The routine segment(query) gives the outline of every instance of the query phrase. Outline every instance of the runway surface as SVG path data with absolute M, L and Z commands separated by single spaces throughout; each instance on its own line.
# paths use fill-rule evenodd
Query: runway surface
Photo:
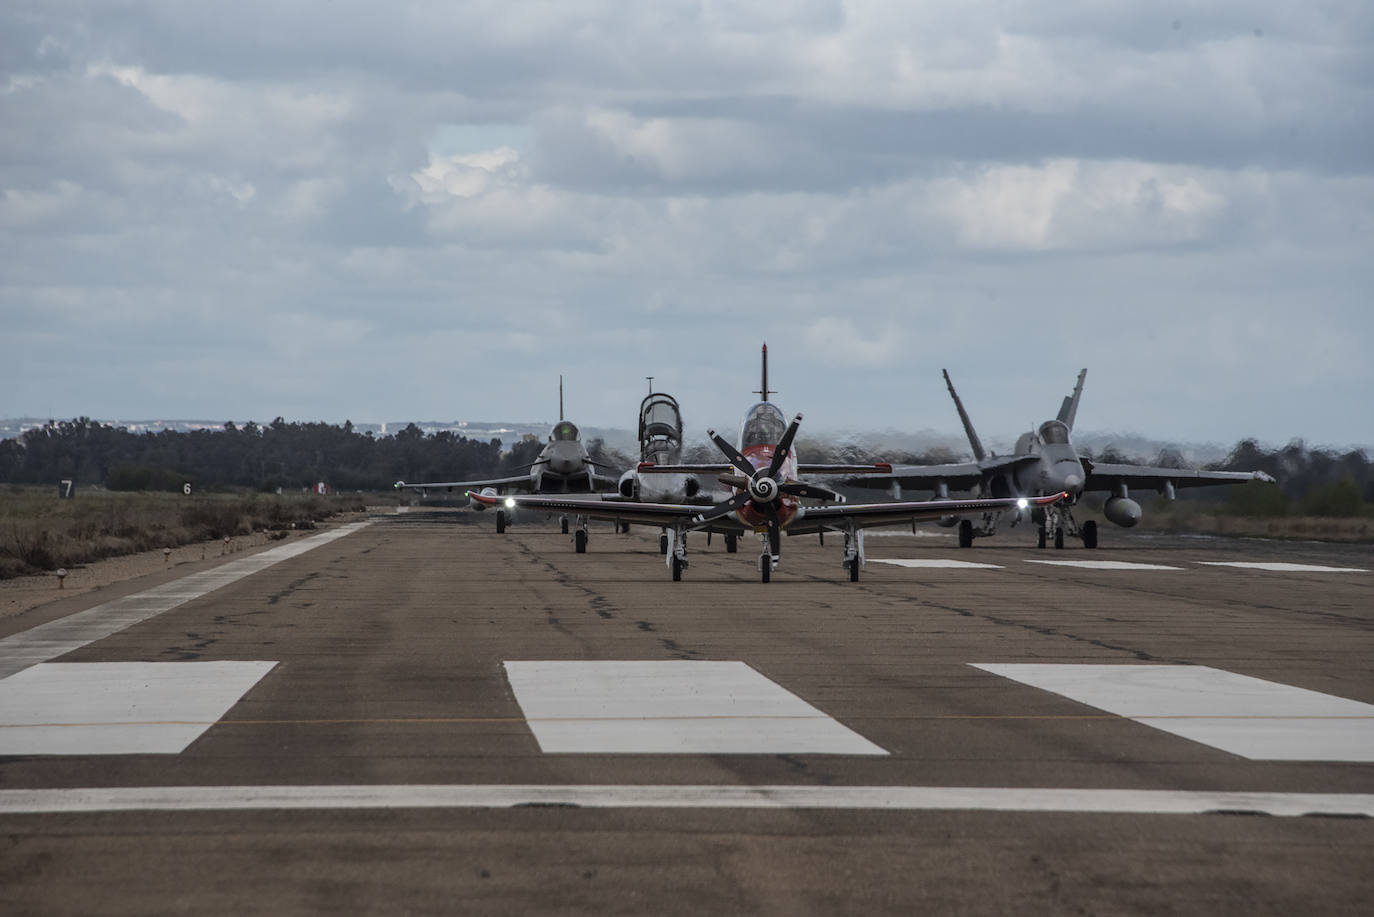
M 962 551 L 937 529 L 870 539 L 862 581 L 848 583 L 838 539 L 788 538 L 772 583 L 759 584 L 753 543 L 732 555 L 694 535 L 684 582 L 671 583 L 653 531 L 594 529 L 585 555 L 549 520 L 523 522 L 496 536 L 489 515 L 412 509 L 221 563 L 208 562 L 40 608 L 2 622 L 0 650 L 0 912 L 113 914 L 266 912 L 625 913 L 1367 913 L 1374 885 L 1374 556 L 1369 546 L 1139 535 L 1104 528 L 1101 549 L 1040 550 L 1015 530 Z

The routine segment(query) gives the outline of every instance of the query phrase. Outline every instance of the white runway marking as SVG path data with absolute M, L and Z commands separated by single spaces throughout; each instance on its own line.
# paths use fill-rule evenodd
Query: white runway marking
M 1198 561 L 1199 564 L 1211 566 L 1221 566 L 1279 572 L 1370 572 L 1365 568 L 1339 567 L 1279 562 L 1208 562 Z
M 618 808 L 820 809 L 922 811 L 933 810 L 1123 814 L 1261 813 L 1276 816 L 1374 816 L 1374 794 L 1328 794 L 1198 791 L 1027 788 L 1013 787 L 637 785 L 360 785 L 298 786 L 217 786 L 0 790 L 0 815 L 150 811 L 555 807 Z
M 277 664 L 269 661 L 212 661 L 200 662 L 47 663 L 32 667 L 0 681 L 0 755 L 176 754 L 184 750 Z
M 809 753 L 863 755 L 887 755 L 883 750 L 744 664 L 736 661 L 510 661 L 503 663 L 518 702 L 542 750 L 547 753 L 676 754 L 755 754 Z
M 1251 760 L 1374 762 L 1374 705 L 1202 666 L 1172 665 L 1014 664 L 975 664 L 975 667 Z
M 1004 569 L 1001 565 L 971 562 L 946 559 L 884 559 L 868 558 L 867 563 L 884 563 L 903 567 L 924 569 L 929 568 L 938 569 L 942 568 L 955 569 Z
M 0 680 L 34 665 L 51 660 L 127 628 L 273 565 L 355 532 L 371 522 L 363 521 L 286 544 L 203 571 L 30 629 L 0 640 Z
M 1087 561 L 1065 560 L 1030 560 L 1026 562 L 1041 564 L 1087 569 L 1124 571 L 1125 570 L 1171 570 L 1175 571 L 1185 569 L 1175 566 L 1118 561 Z

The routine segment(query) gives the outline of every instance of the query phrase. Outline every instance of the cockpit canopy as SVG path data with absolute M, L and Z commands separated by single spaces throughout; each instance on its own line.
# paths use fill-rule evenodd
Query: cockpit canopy
M 744 419 L 741 435 L 741 448 L 762 445 L 775 445 L 780 441 L 787 428 L 785 417 L 777 406 L 769 402 L 760 402 L 751 408 Z
M 1039 429 L 1039 436 L 1044 444 L 1066 445 L 1070 443 L 1070 431 L 1066 424 L 1058 420 L 1051 420 L 1044 423 Z
M 668 439 L 680 445 L 682 434 L 682 423 L 678 404 L 672 396 L 662 393 L 652 393 L 644 399 L 641 405 L 640 422 L 640 436 L 641 446 L 647 446 L 651 441 L 659 439 Z
M 579 431 L 576 425 L 569 421 L 564 420 L 556 424 L 553 428 L 550 434 L 550 441 L 577 441 L 580 437 Z

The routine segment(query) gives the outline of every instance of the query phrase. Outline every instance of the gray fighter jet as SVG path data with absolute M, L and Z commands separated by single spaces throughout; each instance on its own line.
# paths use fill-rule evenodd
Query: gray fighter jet
M 900 499 L 903 487 L 933 491 L 937 499 L 948 499 L 950 490 L 969 490 L 992 497 L 1033 496 L 1065 492 L 1070 496 L 1060 503 L 1032 511 L 1031 517 L 1037 526 L 1037 547 L 1044 548 L 1051 539 L 1056 548 L 1063 548 L 1065 536 L 1080 538 L 1086 548 L 1098 547 L 1097 523 L 1090 519 L 1078 524 L 1072 508 L 1086 491 L 1111 492 L 1102 510 L 1105 517 L 1118 526 L 1129 528 L 1139 523 L 1143 509 L 1129 494 L 1132 487 L 1154 490 L 1174 500 L 1177 488 L 1233 484 L 1255 481 L 1273 483 L 1274 479 L 1263 472 L 1220 472 L 1095 462 L 1083 457 L 1070 440 L 1087 369 L 1081 370 L 1072 394 L 1064 398 L 1057 417 L 1020 436 L 1011 455 L 987 454 L 946 371 L 942 371 L 972 449 L 974 462 L 923 466 L 896 465 L 891 473 L 858 476 L 845 481 L 849 486 L 890 490 L 894 499 Z M 959 547 L 971 547 L 974 539 L 995 534 L 1005 512 L 983 512 L 978 522 L 946 515 L 938 524 L 958 527 Z M 1010 524 L 1015 526 L 1021 517 L 1017 513 Z
M 434 490 L 474 492 L 493 497 L 509 492 L 524 492 L 538 494 L 587 494 L 617 491 L 618 478 L 599 473 L 599 464 L 592 460 L 580 439 L 578 427 L 564 417 L 563 379 L 559 378 L 559 421 L 552 427 L 545 446 L 526 472 L 506 477 L 477 480 L 412 483 L 396 481 L 395 489 L 411 489 L 423 492 Z M 575 545 L 578 553 L 585 552 L 587 540 L 586 518 L 579 515 L 576 519 Z M 503 534 L 509 520 L 506 507 L 496 511 L 496 531 Z M 470 498 L 470 503 L 475 509 L 485 510 L 488 504 Z M 563 533 L 569 533 L 569 521 L 566 515 L 562 518 Z

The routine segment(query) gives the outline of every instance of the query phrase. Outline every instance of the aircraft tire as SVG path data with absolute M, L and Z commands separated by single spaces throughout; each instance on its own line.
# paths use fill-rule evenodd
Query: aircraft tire
M 666 555 L 668 552 L 668 537 L 666 533 L 660 535 L 659 544 L 659 551 L 661 555 Z
M 850 582 L 858 582 L 860 578 L 860 569 L 861 565 L 859 560 L 857 557 L 852 559 L 849 565 L 849 578 Z
M 1063 550 L 1064 545 L 1064 533 L 1062 527 L 1056 527 L 1054 535 L 1054 548 Z
M 496 516 L 496 530 L 497 534 L 504 534 L 506 529 L 507 519 L 506 514 L 504 510 L 498 510 Z
M 736 535 L 732 534 L 726 534 L 724 537 L 726 553 L 737 553 L 738 547 L 738 540 Z
M 561 521 L 561 530 L 562 534 L 569 534 L 569 522 L 565 517 Z
M 681 581 L 683 566 L 681 559 L 675 556 L 673 557 L 671 562 L 672 578 L 675 582 Z
M 1047 535 L 1045 526 L 1041 525 L 1037 527 L 1037 548 L 1044 549 L 1047 544 Z
M 1090 520 L 1084 523 L 1082 533 L 1083 537 L 1084 547 L 1088 549 L 1096 549 L 1098 546 L 1098 538 L 1097 525 L 1094 520 Z
M 958 531 L 958 543 L 960 548 L 968 548 L 972 547 L 974 538 L 972 522 L 966 519 L 960 520 Z
M 578 529 L 575 534 L 575 552 L 581 554 L 586 553 L 587 545 L 587 533 L 585 529 Z
M 771 577 L 772 559 L 770 555 L 765 553 L 760 555 L 759 566 L 761 578 L 761 582 L 766 583 L 770 582 Z

